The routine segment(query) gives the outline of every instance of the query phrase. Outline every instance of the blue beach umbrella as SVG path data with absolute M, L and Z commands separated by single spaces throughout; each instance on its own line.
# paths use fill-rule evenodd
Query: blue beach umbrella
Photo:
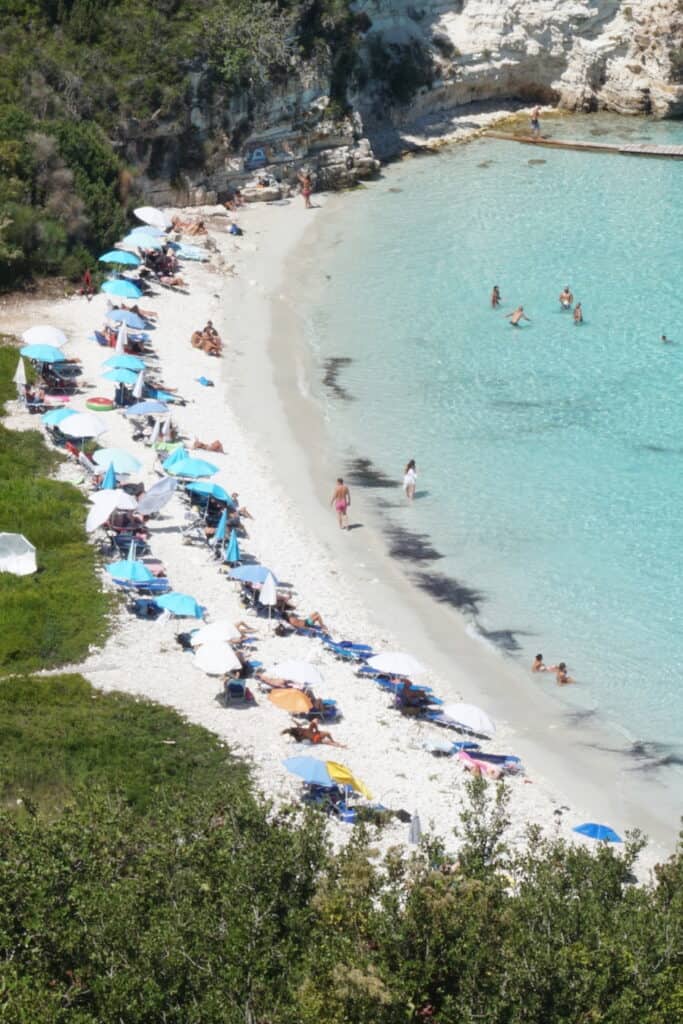
M 224 561 L 230 564 L 237 564 L 240 560 L 240 553 L 237 535 L 235 529 L 232 529 L 230 535 L 229 542 L 225 554 Z
M 159 228 L 149 225 L 137 226 L 130 231 L 127 237 L 129 238 L 135 235 L 148 235 L 155 238 L 163 238 L 166 232 Z
M 163 609 L 178 617 L 187 617 L 202 618 L 204 610 L 197 602 L 194 597 L 177 592 L 171 592 L 156 598 L 156 604 Z
M 96 451 L 93 456 L 93 460 L 99 467 L 113 467 L 115 473 L 122 474 L 130 474 L 139 472 L 142 465 L 138 459 L 124 450 L 116 448 L 104 448 Z
M 591 822 L 587 822 L 573 828 L 576 833 L 580 834 L 599 841 L 618 843 L 623 841 L 619 835 L 614 830 L 608 826 Z
M 110 370 L 102 375 L 103 379 L 119 383 L 130 386 L 134 385 L 138 374 L 131 370 L 123 368 L 116 368 L 111 370 Z
M 111 250 L 102 255 L 98 259 L 99 262 L 135 267 L 139 266 L 141 260 L 134 254 L 130 252 L 122 250 Z
M 129 247 L 133 247 L 148 250 L 159 250 L 163 248 L 163 243 L 159 238 L 148 232 L 138 232 L 127 235 L 120 244 Z
M 167 414 L 169 410 L 168 406 L 163 403 L 153 400 L 147 400 L 136 404 L 128 408 L 125 413 L 126 416 L 159 415 Z
M 226 533 L 227 523 L 227 511 L 225 508 L 221 515 L 213 537 L 214 542 L 216 545 L 224 542 Z
M 283 766 L 290 772 L 301 778 L 305 783 L 329 788 L 335 784 L 329 772 L 325 762 L 309 756 L 289 757 L 282 761 Z
M 212 475 L 218 471 L 218 467 L 201 459 L 188 456 L 177 461 L 169 468 L 167 462 L 164 465 L 164 470 L 176 476 L 195 478 Z
M 146 365 L 144 361 L 137 357 L 129 354 L 122 353 L 113 355 L 103 363 L 103 367 L 115 369 L 125 369 L 138 372 L 146 369 Z
M 124 323 L 129 327 L 136 330 L 141 330 L 147 327 L 146 321 L 130 310 L 113 309 L 107 313 L 107 319 L 114 323 Z
M 65 407 L 61 407 L 49 411 L 42 416 L 42 422 L 47 426 L 56 426 L 68 417 L 74 414 L 75 410 Z
M 36 362 L 49 363 L 56 363 L 65 361 L 64 353 L 58 348 L 54 346 L 43 344 L 35 344 L 23 347 L 20 351 L 20 355 Z
M 163 465 L 165 469 L 171 468 L 178 462 L 189 457 L 189 453 L 185 447 L 180 445 L 172 451 L 164 461 Z
M 110 463 L 104 476 L 99 490 L 115 490 L 117 486 L 116 474 L 113 463 Z
M 218 501 L 224 502 L 231 507 L 235 506 L 232 499 L 225 489 L 219 485 L 210 481 L 196 481 L 187 484 L 185 489 L 194 493 L 207 495 Z M 171 464 L 171 468 L 174 463 L 179 461 L 179 459 L 175 459 L 173 464 L 169 461 L 177 454 L 174 452 L 165 463 L 165 467 Z
M 124 560 L 112 563 L 106 566 L 106 571 L 115 579 L 138 583 L 148 583 L 154 580 L 154 576 L 142 562 L 129 559 Z
M 140 298 L 143 294 L 140 288 L 131 281 L 120 278 L 106 281 L 101 285 L 101 291 L 107 294 L 125 298 Z
M 274 573 L 266 567 L 257 564 L 255 565 L 247 565 L 231 570 L 230 577 L 233 579 L 254 584 L 263 584 L 270 574 L 272 575 L 276 585 L 279 585 Z

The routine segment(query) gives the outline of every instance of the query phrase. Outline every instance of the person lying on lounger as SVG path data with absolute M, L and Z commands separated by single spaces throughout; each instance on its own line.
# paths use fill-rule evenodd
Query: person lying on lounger
M 213 452 L 224 453 L 224 449 L 222 444 L 219 440 L 215 440 L 209 443 L 202 442 L 195 438 L 192 447 L 193 449 L 210 451 Z
M 281 735 L 290 735 L 299 742 L 307 741 L 315 745 L 331 745 L 337 747 L 344 748 L 344 745 L 335 741 L 330 733 L 319 728 L 319 720 L 315 718 L 306 726 L 294 726 L 282 731 Z
M 119 308 L 123 310 L 127 310 L 144 319 L 149 321 L 157 318 L 158 314 L 154 311 L 141 309 L 138 304 L 128 306 L 123 303 L 121 303 Z
M 423 691 L 412 687 L 410 680 L 405 679 L 402 684 L 400 689 L 397 694 L 397 699 L 400 706 L 406 708 L 420 708 L 429 704 L 429 700 L 427 694 Z
M 321 616 L 318 612 L 311 612 L 308 616 L 303 619 L 298 616 L 294 611 L 286 611 L 284 616 L 285 621 L 291 626 L 296 629 L 321 629 L 326 631 L 327 628 Z

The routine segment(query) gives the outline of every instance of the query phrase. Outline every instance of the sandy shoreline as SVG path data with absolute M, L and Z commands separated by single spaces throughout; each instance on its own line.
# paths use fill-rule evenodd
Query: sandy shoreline
M 522 755 L 531 785 L 519 778 L 510 780 L 512 835 L 521 839 L 528 821 L 570 837 L 572 825 L 585 820 L 606 820 L 619 830 L 638 825 L 654 838 L 643 864 L 651 864 L 667 853 L 676 831 L 653 815 L 621 760 L 590 749 L 584 739 L 571 750 L 566 748 L 571 732 L 558 711 L 539 722 L 536 687 L 499 655 L 470 637 L 458 616 L 418 593 L 386 556 L 379 535 L 369 528 L 342 535 L 325 505 L 331 480 L 338 474 L 305 384 L 311 372 L 296 323 L 302 270 L 315 247 L 315 219 L 328 211 L 306 212 L 297 199 L 289 204 L 251 207 L 239 218 L 246 234 L 238 240 L 211 228 L 220 253 L 207 265 L 184 265 L 191 295 L 161 294 L 147 303 L 160 314 L 154 343 L 166 385 L 177 386 L 189 402 L 173 416 L 186 437 L 223 441 L 227 455 L 210 457 L 221 469 L 215 480 L 236 491 L 255 516 L 244 548 L 295 586 L 300 611 L 321 610 L 334 635 L 413 652 L 429 666 L 428 682 L 444 697 L 471 699 L 491 712 L 499 725 L 498 738 L 484 749 Z M 325 683 L 319 695 L 337 699 L 345 716 L 332 732 L 348 749 L 338 754 L 387 806 L 416 810 L 452 845 L 465 772 L 456 761 L 433 758 L 421 748 L 427 736 L 443 736 L 437 729 L 401 718 L 383 693 L 327 654 L 317 640 L 273 638 L 259 619 L 258 657 L 269 667 L 286 657 L 306 658 L 320 667 Z M 252 761 L 259 785 L 270 795 L 291 797 L 299 787 L 280 765 L 281 759 L 301 751 L 281 734 L 289 719 L 261 696 L 256 710 L 225 709 L 216 699 L 219 683 L 201 674 L 175 643 L 172 624 L 141 622 L 122 612 L 109 642 L 80 668 L 96 686 L 133 692 L 167 704 L 215 732 Z M 185 509 L 176 498 L 152 527 L 151 548 L 166 566 L 174 589 L 194 594 L 209 610 L 209 619 L 245 617 L 233 586 L 221 573 L 205 547 L 183 545 L 179 532 Z M 50 322 L 64 329 L 71 341 L 67 354 L 80 356 L 93 394 L 109 394 L 112 386 L 100 381 L 101 364 L 109 353 L 86 338 L 102 322 L 106 297 L 99 295 L 90 304 L 81 299 L 2 306 L 3 330 L 19 333 L 35 323 Z M 189 347 L 189 335 L 209 317 L 221 324 L 226 351 L 222 362 L 214 361 Z M 119 413 L 110 413 L 112 426 L 102 442 L 144 454 L 146 480 L 155 480 L 153 453 L 132 442 L 129 424 Z M 407 840 L 407 828 L 397 825 L 383 832 L 383 845 Z M 36 427 L 36 420 L 24 414 L 8 418 L 10 425 Z M 534 723 L 523 724 L 519 709 L 534 709 Z M 204 388 L 195 380 L 202 374 L 215 380 L 214 388 Z M 359 520 L 369 513 L 361 494 L 357 494 Z M 581 758 L 580 771 L 567 770 L 572 756 Z M 68 465 L 64 474 L 77 479 L 77 469 Z M 334 197 L 328 213 L 345 200 Z M 223 271 L 234 263 L 234 277 Z

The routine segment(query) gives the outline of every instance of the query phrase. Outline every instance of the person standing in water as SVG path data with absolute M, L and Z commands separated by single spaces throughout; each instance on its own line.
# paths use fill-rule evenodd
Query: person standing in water
M 337 513 L 339 525 L 341 529 L 348 529 L 347 511 L 351 503 L 351 499 L 349 489 L 345 484 L 343 478 L 337 478 L 336 486 L 332 496 L 330 504 L 333 505 Z
M 509 318 L 510 322 L 513 327 L 519 327 L 521 319 L 531 322 L 524 312 L 524 308 L 521 305 L 509 314 L 505 314 L 505 318 Z
M 580 302 L 578 302 L 575 307 L 573 312 L 573 316 L 574 324 L 579 325 L 583 323 L 583 317 L 582 306 Z
M 540 108 L 537 104 L 531 111 L 530 126 L 532 134 L 537 139 L 540 135 Z
M 414 499 L 415 495 L 417 477 L 415 460 L 411 459 L 406 466 L 404 471 L 403 488 L 407 498 L 411 501 Z
M 569 286 L 565 286 L 565 289 L 559 294 L 559 301 L 563 310 L 568 310 L 571 308 L 574 298 Z
M 499 286 L 495 285 L 492 290 L 491 297 L 491 304 L 492 308 L 496 308 L 500 305 L 501 301 Z

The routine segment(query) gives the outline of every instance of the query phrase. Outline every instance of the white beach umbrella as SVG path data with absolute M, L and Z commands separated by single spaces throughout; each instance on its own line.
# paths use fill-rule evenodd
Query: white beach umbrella
M 140 371 L 137 376 L 135 383 L 132 390 L 132 396 L 137 399 L 141 399 L 143 395 L 144 385 L 144 371 Z
M 60 424 L 60 431 L 70 437 L 79 438 L 85 438 L 96 437 L 107 431 L 107 425 L 100 417 L 88 412 L 77 412 L 70 416 Z
M 18 393 L 26 385 L 27 381 L 23 359 L 20 355 L 18 362 L 13 378 L 14 382 L 17 386 Z
M 22 338 L 26 345 L 45 344 L 60 348 L 66 344 L 68 339 L 62 331 L 50 325 L 38 325 L 29 329 L 22 334 Z
M 493 736 L 496 731 L 495 723 L 484 711 L 477 706 L 465 703 L 455 703 L 443 706 L 442 711 L 444 716 L 451 719 L 461 725 L 467 730 L 478 735 Z
M 269 610 L 268 617 L 270 623 L 272 607 L 276 605 L 277 601 L 277 590 L 275 580 L 271 573 L 269 573 L 261 587 L 258 599 L 260 604 L 267 606 Z
M 152 207 L 142 207 L 134 209 L 134 214 L 142 223 L 147 224 L 164 231 L 170 226 L 170 220 L 162 211 Z
M 403 652 L 384 652 L 368 659 L 367 665 L 375 670 L 389 675 L 404 676 L 412 676 L 425 672 L 425 667 L 411 655 Z
M 160 511 L 170 500 L 178 486 L 178 481 L 174 478 L 168 477 L 159 481 L 150 488 L 139 500 L 137 508 L 141 515 L 152 515 Z
M 231 622 L 225 620 L 205 625 L 192 634 L 190 640 L 192 647 L 198 647 L 207 644 L 212 645 L 218 643 L 228 643 L 240 639 L 240 633 Z
M 116 509 L 133 511 L 138 505 L 134 497 L 123 490 L 116 489 L 95 492 L 91 499 L 93 505 L 88 514 L 86 521 L 86 532 L 91 533 L 107 521 Z
M 118 329 L 115 350 L 115 354 L 124 354 L 127 341 L 127 325 L 122 321 Z
M 0 572 L 7 572 L 21 576 L 28 575 L 36 572 L 37 568 L 35 547 L 21 534 L 2 532 L 0 536 Z
M 319 670 L 313 665 L 305 661 L 293 660 L 289 660 L 284 662 L 276 664 L 269 674 L 278 679 L 282 679 L 288 682 L 296 683 L 302 686 L 318 686 L 322 684 L 323 680 Z
M 208 675 L 222 675 L 228 672 L 241 669 L 241 664 L 234 651 L 228 643 L 222 642 L 215 642 L 201 645 L 194 659 L 194 664 Z

